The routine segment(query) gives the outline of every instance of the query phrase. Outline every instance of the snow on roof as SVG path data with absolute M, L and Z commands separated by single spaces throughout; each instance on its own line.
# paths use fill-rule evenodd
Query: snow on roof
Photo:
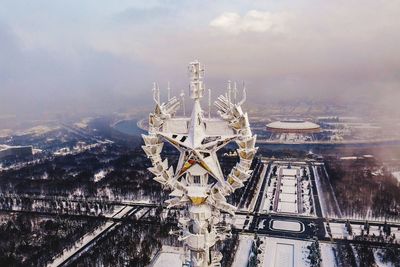
M 266 125 L 268 129 L 289 130 L 319 130 L 320 126 L 317 124 L 312 122 L 299 120 L 286 120 L 284 121 L 278 121 L 272 122 Z

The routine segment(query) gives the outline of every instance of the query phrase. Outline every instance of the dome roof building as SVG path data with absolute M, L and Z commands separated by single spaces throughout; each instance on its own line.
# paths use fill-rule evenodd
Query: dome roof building
M 271 132 L 280 133 L 317 133 L 321 131 L 321 129 L 319 125 L 315 123 L 309 121 L 299 120 L 281 120 L 283 121 L 278 121 L 272 122 L 266 125 L 266 130 Z

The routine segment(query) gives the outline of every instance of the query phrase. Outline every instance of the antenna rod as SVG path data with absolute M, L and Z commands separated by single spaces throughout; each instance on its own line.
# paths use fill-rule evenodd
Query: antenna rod
M 233 93 L 234 97 L 234 103 L 236 106 L 237 101 L 236 103 L 237 97 L 237 84 L 235 80 L 234 85 Z
M 208 89 L 208 117 L 211 118 L 211 89 Z
M 229 108 L 231 111 L 232 106 L 231 108 L 231 93 L 232 89 L 231 86 L 231 82 L 229 79 L 228 84 L 228 98 Z
M 182 89 L 180 96 L 181 96 L 182 106 L 183 112 L 183 116 L 185 116 L 185 100 L 184 96 L 185 96 L 184 92 Z
M 158 103 L 160 106 L 161 101 L 160 103 L 160 92 L 158 82 L 157 84 L 157 97 Z
M 167 92 L 168 102 L 170 99 L 170 83 L 168 80 L 167 88 Z
M 156 104 L 159 104 L 157 100 L 157 91 L 156 82 L 153 82 L 153 90 L 152 88 L 153 95 L 153 99 Z
M 241 102 L 240 100 L 238 104 L 239 106 L 242 105 L 246 100 L 246 96 L 247 98 L 246 93 L 246 89 L 244 81 L 243 82 L 243 96 Z

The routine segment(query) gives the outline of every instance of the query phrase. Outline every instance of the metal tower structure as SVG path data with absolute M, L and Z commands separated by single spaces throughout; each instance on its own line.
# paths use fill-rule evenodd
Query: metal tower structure
M 162 185 L 165 190 L 170 190 L 171 198 L 166 201 L 168 208 L 176 206 L 184 208 L 183 214 L 179 219 L 179 240 L 183 241 L 185 250 L 182 266 L 199 267 L 219 266 L 223 255 L 214 249 L 214 244 L 230 235 L 230 226 L 220 222 L 222 210 L 234 215 L 236 207 L 226 202 L 226 197 L 242 186 L 251 174 L 250 166 L 257 150 L 255 146 L 256 135 L 252 135 L 247 114 L 243 112 L 241 106 L 246 98 L 246 93 L 243 87 L 243 99 L 237 103 L 235 95 L 231 100 L 231 87 L 229 82 L 227 94 L 219 96 L 214 104 L 218 110 L 219 118 L 213 118 L 205 115 L 200 103 L 204 90 L 204 84 L 202 79 L 204 75 L 204 69 L 197 60 L 189 64 L 190 80 L 190 96 L 194 102 L 191 117 L 180 117 L 176 115 L 182 104 L 184 98 L 171 97 L 165 103 L 160 101 L 160 94 L 158 86 L 154 85 L 153 96 L 156 105 L 155 110 L 149 116 L 149 130 L 147 135 L 142 135 L 145 144 L 142 148 L 153 165 L 148 170 L 155 175 L 154 179 Z M 237 143 L 239 160 L 226 177 L 223 175 L 217 155 L 217 151 L 232 141 Z M 175 169 L 168 164 L 168 159 L 162 160 L 161 155 L 164 141 L 169 142 L 180 152 L 179 160 Z

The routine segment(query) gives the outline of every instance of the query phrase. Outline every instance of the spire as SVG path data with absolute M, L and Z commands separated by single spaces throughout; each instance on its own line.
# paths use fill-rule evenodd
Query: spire
M 160 105 L 160 95 L 158 86 L 156 82 L 154 82 L 153 85 L 153 90 L 152 88 L 153 95 L 153 99 L 156 104 Z
M 189 138 L 193 147 L 197 147 L 201 145 L 201 141 L 204 139 L 205 133 L 205 126 L 203 116 L 203 112 L 200 105 L 200 101 L 196 100 L 195 101 L 192 112 L 191 117 L 189 128 Z
M 182 90 L 180 95 L 182 104 L 183 116 L 186 116 L 185 107 L 185 94 L 183 90 Z
M 195 101 L 201 99 L 203 96 L 204 87 L 202 79 L 204 76 L 204 67 L 199 64 L 201 63 L 198 60 L 191 62 L 189 66 L 190 76 L 191 74 L 190 88 L 191 94 L 191 98 L 195 100 Z
M 239 106 L 243 104 L 246 100 L 247 96 L 246 91 L 245 83 L 243 80 L 243 94 L 241 102 L 240 100 L 238 104 Z

